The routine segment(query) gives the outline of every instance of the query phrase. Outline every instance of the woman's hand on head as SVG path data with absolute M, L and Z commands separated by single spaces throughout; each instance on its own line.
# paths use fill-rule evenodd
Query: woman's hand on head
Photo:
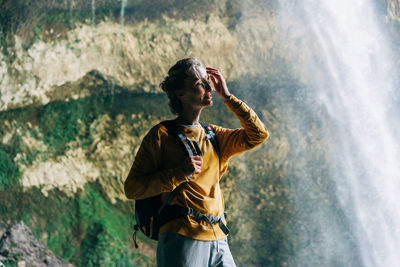
M 213 84 L 215 89 L 219 96 L 225 100 L 230 96 L 230 93 L 227 87 L 226 82 L 223 76 L 220 72 L 220 71 L 214 68 L 208 67 L 206 67 L 206 70 Z

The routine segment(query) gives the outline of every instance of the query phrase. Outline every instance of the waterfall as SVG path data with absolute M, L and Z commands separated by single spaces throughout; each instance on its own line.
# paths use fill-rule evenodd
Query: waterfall
M 92 34 L 93 43 L 95 44 L 96 30 L 96 14 L 95 16 L 96 7 L 95 0 L 92 0 L 91 5 L 92 17 L 91 21 L 93 29 Z
M 115 84 L 116 84 L 118 72 L 119 63 L 121 55 L 121 51 L 122 41 L 124 37 L 124 22 L 125 10 L 127 2 L 127 0 L 122 0 L 121 4 L 120 19 L 120 26 L 121 30 L 120 30 L 118 42 L 116 55 L 115 62 L 115 72 L 112 84 L 111 93 L 112 97 L 114 97 Z
M 296 2 L 281 0 L 279 14 L 282 27 L 288 29 L 289 34 L 288 38 L 298 38 L 297 45 L 292 50 L 303 69 L 297 69 L 298 73 L 308 73 L 308 87 L 314 98 L 316 112 L 324 111 L 325 116 L 320 115 L 326 143 L 328 143 L 332 169 L 329 175 L 335 185 L 338 204 L 343 212 L 342 217 L 327 210 L 321 215 L 312 215 L 319 230 L 322 242 L 316 246 L 323 247 L 324 256 L 307 254 L 311 258 L 323 257 L 326 262 L 341 262 L 341 258 L 353 258 L 348 266 L 400 266 L 400 255 L 398 251 L 400 247 L 400 154 L 398 133 L 399 129 L 398 90 L 395 79 L 398 75 L 394 66 L 395 55 L 383 26 L 383 17 L 378 15 L 375 9 L 377 4 L 368 0 L 350 0 L 324 1 L 308 0 Z M 335 225 L 344 219 L 349 226 L 348 234 L 353 240 L 351 245 Z M 358 257 L 339 255 L 333 251 L 347 252 L 346 247 L 356 246 L 352 251 L 357 251 Z M 299 196 L 298 209 L 302 206 L 302 197 Z M 341 251 L 338 247 L 345 247 Z

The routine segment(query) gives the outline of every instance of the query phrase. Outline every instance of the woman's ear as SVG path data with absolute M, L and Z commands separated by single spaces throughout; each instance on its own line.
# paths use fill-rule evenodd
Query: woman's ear
M 175 90 L 175 95 L 179 98 L 184 96 L 185 92 L 185 90 Z

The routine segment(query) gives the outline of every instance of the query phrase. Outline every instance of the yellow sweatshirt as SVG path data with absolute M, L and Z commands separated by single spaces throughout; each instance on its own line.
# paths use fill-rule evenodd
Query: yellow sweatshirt
M 232 95 L 224 102 L 230 111 L 239 118 L 242 128 L 238 129 L 228 129 L 213 125 L 220 149 L 220 161 L 210 141 L 205 139 L 205 133 L 201 124 L 195 127 L 181 126 L 187 137 L 197 141 L 203 154 L 202 171 L 198 174 L 194 174 L 190 181 L 177 195 L 171 203 L 191 208 L 206 215 L 221 216 L 224 211 L 224 201 L 220 188 L 219 181 L 227 169 L 229 158 L 252 148 L 264 142 L 268 138 L 269 133 L 254 111 L 243 102 Z M 187 155 L 175 138 L 169 134 L 165 126 L 157 123 L 147 134 L 144 138 L 135 159 L 132 167 L 124 185 L 126 196 L 130 199 L 142 199 L 162 194 L 162 201 L 165 201 L 171 191 L 186 179 L 183 172 L 182 163 Z M 194 239 L 208 241 L 215 240 L 213 229 L 207 222 L 198 222 L 190 216 L 185 216 L 169 222 L 160 228 L 160 234 L 166 232 L 177 233 Z M 222 239 L 226 236 L 216 223 L 214 227 L 217 239 Z

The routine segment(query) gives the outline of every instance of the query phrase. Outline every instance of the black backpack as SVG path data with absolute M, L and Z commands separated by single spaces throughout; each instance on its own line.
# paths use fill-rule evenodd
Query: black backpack
M 220 217 L 208 216 L 195 211 L 193 209 L 176 205 L 169 205 L 174 197 L 186 184 L 190 182 L 190 178 L 178 186 L 170 193 L 165 203 L 162 203 L 160 195 L 140 200 L 135 200 L 135 221 L 133 238 L 136 249 L 138 247 L 136 240 L 136 236 L 138 229 L 148 237 L 154 240 L 158 240 L 160 227 L 172 220 L 182 216 L 189 215 L 197 219 L 206 221 L 212 223 L 219 223 L 222 230 L 227 234 L 229 233 L 228 228 L 222 223 L 222 219 L 226 218 L 226 214 Z M 188 156 L 203 155 L 196 141 L 187 138 L 182 130 L 176 125 L 174 121 L 170 120 L 161 122 L 161 124 L 165 126 L 170 134 L 174 136 L 177 141 L 187 154 Z M 200 122 L 205 131 L 206 136 L 206 140 L 210 140 L 219 158 L 220 158 L 219 146 L 218 145 L 215 133 L 212 127 L 204 123 Z

